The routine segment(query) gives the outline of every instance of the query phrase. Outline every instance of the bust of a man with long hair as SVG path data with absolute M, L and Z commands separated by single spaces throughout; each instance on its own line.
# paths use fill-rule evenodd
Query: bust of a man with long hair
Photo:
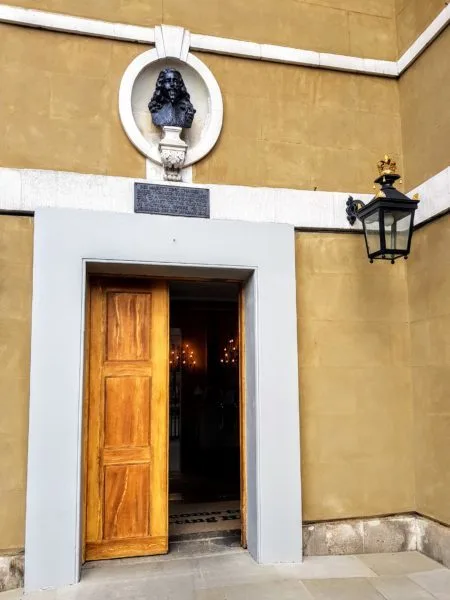
M 160 127 L 167 126 L 172 126 L 184 128 L 190 128 L 192 124 L 196 110 L 190 101 L 190 96 L 187 90 L 180 72 L 172 68 L 166 68 L 160 72 L 156 84 L 155 90 L 152 98 L 148 106 L 152 116 L 152 120 L 153 124 Z

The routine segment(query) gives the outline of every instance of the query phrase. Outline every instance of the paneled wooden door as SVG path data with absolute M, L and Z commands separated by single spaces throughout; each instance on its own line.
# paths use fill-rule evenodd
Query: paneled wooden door
M 160 554 L 168 552 L 168 404 L 169 314 L 168 289 L 165 281 L 113 279 L 92 279 L 90 284 L 88 354 L 88 382 L 86 393 L 85 524 L 85 559 L 90 560 Z

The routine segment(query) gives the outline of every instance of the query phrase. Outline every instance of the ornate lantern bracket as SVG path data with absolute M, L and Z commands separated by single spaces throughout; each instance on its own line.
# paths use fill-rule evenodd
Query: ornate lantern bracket
M 359 210 L 365 206 L 365 204 L 363 201 L 355 199 L 351 196 L 349 196 L 346 204 L 347 206 L 346 210 L 348 223 L 353 226 L 357 219 L 357 214 Z

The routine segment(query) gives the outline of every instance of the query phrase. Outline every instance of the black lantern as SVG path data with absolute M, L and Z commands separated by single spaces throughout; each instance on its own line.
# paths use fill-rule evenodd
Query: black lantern
M 346 211 L 348 220 L 352 226 L 357 218 L 362 222 L 363 226 L 368 256 L 372 264 L 375 259 L 391 260 L 392 265 L 397 259 L 402 257 L 406 259 L 410 251 L 414 219 L 414 213 L 418 205 L 418 200 L 409 198 L 394 187 L 394 182 L 400 179 L 400 175 L 396 174 L 396 163 L 387 156 L 377 164 L 379 176 L 374 183 L 379 184 L 381 188 L 375 196 L 367 205 L 360 200 L 356 200 L 349 196 Z

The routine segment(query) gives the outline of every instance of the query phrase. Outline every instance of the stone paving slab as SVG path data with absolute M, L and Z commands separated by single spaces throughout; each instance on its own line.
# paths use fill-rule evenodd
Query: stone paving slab
M 419 552 L 371 554 L 366 554 L 358 556 L 362 562 L 378 575 L 405 575 L 411 573 L 422 572 L 437 569 L 441 569 L 442 565 L 427 557 L 419 553 Z
M 450 600 L 450 569 L 441 569 L 438 571 L 433 571 L 410 574 L 409 578 L 430 593 L 438 600 Z
M 106 561 L 97 567 L 84 569 L 81 582 L 73 586 L 28 594 L 24 600 L 381 600 L 450 600 L 450 571 L 416 552 L 401 553 L 394 555 L 376 555 L 309 557 L 300 565 L 280 565 L 262 566 L 255 563 L 246 551 L 230 549 L 220 554 L 196 557 L 175 555 L 174 559 L 154 560 Z M 0 593 L 0 600 L 22 600 L 22 589 Z
M 314 600 L 384 600 L 384 597 L 370 584 L 369 579 L 354 578 L 348 579 L 325 579 L 307 580 L 303 582 L 310 595 Z
M 271 581 L 271 582 L 248 584 L 203 590 L 199 590 L 196 595 L 196 600 L 311 600 L 311 596 L 304 586 L 301 581 Z
M 389 600 L 434 600 L 433 596 L 423 588 L 406 576 L 385 576 L 381 577 L 375 577 L 370 580 L 371 585 L 385 598 Z
M 304 562 L 297 565 L 276 565 L 275 569 L 279 577 L 284 578 L 311 579 L 318 579 L 376 577 L 376 573 L 374 572 L 360 560 L 360 556 L 318 556 L 316 557 L 305 557 Z

